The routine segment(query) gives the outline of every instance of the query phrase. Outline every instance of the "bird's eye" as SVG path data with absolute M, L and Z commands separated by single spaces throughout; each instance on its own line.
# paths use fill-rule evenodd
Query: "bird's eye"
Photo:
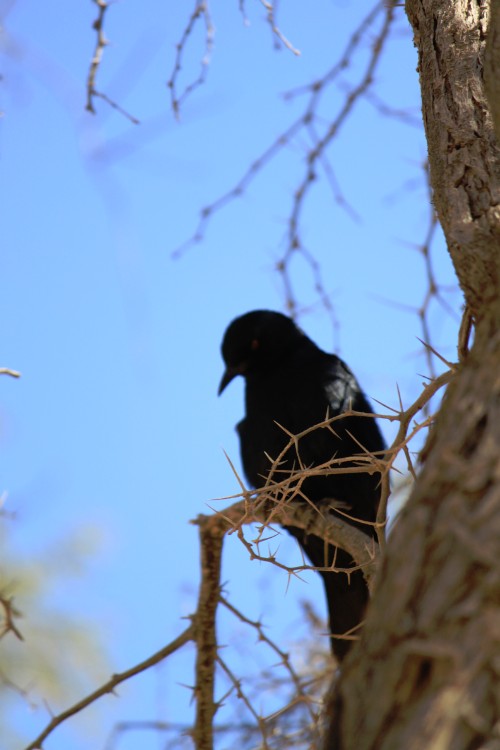
M 254 351 L 258 349 L 260 344 L 259 340 L 257 339 L 253 339 L 251 343 L 251 349 Z

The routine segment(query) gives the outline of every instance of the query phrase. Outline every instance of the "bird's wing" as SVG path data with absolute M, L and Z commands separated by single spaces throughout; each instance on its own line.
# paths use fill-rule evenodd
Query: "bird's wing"
M 332 415 L 340 414 L 350 409 L 355 408 L 354 404 L 358 400 L 360 393 L 360 388 L 354 376 L 347 366 L 339 359 L 336 356 L 328 368 L 324 382 L 324 387 L 325 393 Z

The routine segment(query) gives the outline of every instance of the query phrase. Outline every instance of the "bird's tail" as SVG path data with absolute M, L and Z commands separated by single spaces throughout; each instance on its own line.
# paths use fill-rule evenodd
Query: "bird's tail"
M 362 572 L 358 569 L 350 573 L 329 571 L 320 571 L 324 585 L 328 609 L 332 652 L 340 663 L 348 652 L 359 634 L 359 626 L 363 619 L 369 596 L 368 589 Z M 319 537 L 306 534 L 304 530 L 293 527 L 286 527 L 288 532 L 296 538 L 314 567 L 323 568 L 332 566 L 336 569 L 348 570 L 355 565 L 353 558 L 347 552 L 326 543 Z

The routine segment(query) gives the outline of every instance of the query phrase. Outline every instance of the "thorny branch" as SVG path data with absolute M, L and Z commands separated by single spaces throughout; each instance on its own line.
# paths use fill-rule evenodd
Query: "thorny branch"
M 222 546 L 222 535 L 215 533 L 209 528 L 201 526 L 200 530 L 201 576 L 196 623 L 197 658 L 196 663 L 196 717 L 193 735 L 197 750 L 211 750 L 213 743 L 213 722 L 217 707 L 214 696 L 215 682 L 215 664 L 218 657 L 216 633 L 216 615 L 220 593 L 220 581 Z
M 242 491 L 238 494 L 224 499 L 244 499 L 210 517 L 200 516 L 196 522 L 218 525 L 222 531 L 236 532 L 252 558 L 268 561 L 294 575 L 310 566 L 305 565 L 290 567 L 279 562 L 273 554 L 260 555 L 259 546 L 264 540 L 263 533 L 271 529 L 274 523 L 302 528 L 347 551 L 363 571 L 369 585 L 373 587 L 374 575 L 378 565 L 379 551 L 371 538 L 339 517 L 351 518 L 343 508 L 335 503 L 335 498 L 326 499 L 320 508 L 312 505 L 300 489 L 305 480 L 313 476 L 360 473 L 376 473 L 381 475 L 381 499 L 376 521 L 376 526 L 380 548 L 384 548 L 388 501 L 390 493 L 389 473 L 401 451 L 406 458 L 410 474 L 417 475 L 408 447 L 419 432 L 432 426 L 433 416 L 428 416 L 421 422 L 414 421 L 417 414 L 423 410 L 440 389 L 448 385 L 456 371 L 456 366 L 450 364 L 449 369 L 425 385 L 417 399 L 406 409 L 393 410 L 391 414 L 368 414 L 352 411 L 330 418 L 296 435 L 289 434 L 289 441 L 278 457 L 270 457 L 270 469 L 266 484 L 260 490 L 248 491 L 232 465 Z M 300 460 L 300 440 L 313 431 L 319 429 L 334 429 L 334 423 L 348 416 L 367 419 L 377 418 L 399 423 L 399 429 L 392 444 L 383 455 L 370 453 L 361 447 L 362 453 L 346 458 L 335 458 L 324 464 L 313 467 L 305 467 Z M 283 458 L 293 447 L 299 470 L 283 475 L 280 469 Z M 241 528 L 245 523 L 261 521 L 257 539 L 250 541 L 245 538 Z
M 387 505 L 390 493 L 389 470 L 394 467 L 395 461 L 400 451 L 404 453 L 410 474 L 415 478 L 416 474 L 408 448 L 409 442 L 423 429 L 432 425 L 433 417 L 429 415 L 422 423 L 415 423 L 413 430 L 409 433 L 410 424 L 420 410 L 424 410 L 435 394 L 442 388 L 448 385 L 456 372 L 456 368 L 452 367 L 424 386 L 423 390 L 411 406 L 392 417 L 385 416 L 385 418 L 399 421 L 400 425 L 396 437 L 387 452 L 387 465 L 382 477 L 382 487 L 381 498 L 377 518 L 377 528 L 385 526 L 387 514 Z M 379 544 L 384 545 L 384 539 L 379 534 Z
M 53 717 L 41 734 L 25 750 L 36 750 L 57 727 L 104 695 L 113 692 L 118 685 L 158 663 L 190 641 L 196 641 L 197 647 L 196 685 L 197 714 L 195 726 L 192 731 L 198 749 L 212 748 L 213 718 L 220 704 L 213 698 L 216 664 L 224 671 L 256 722 L 265 748 L 270 725 L 278 717 L 302 702 L 310 713 L 312 731 L 317 732 L 319 715 L 310 704 L 312 698 L 305 691 L 303 683 L 291 664 L 288 655 L 266 636 L 260 622 L 251 620 L 241 613 L 221 594 L 220 569 L 223 537 L 228 533 L 236 533 L 249 552 L 252 559 L 265 560 L 295 575 L 311 566 L 304 565 L 289 567 L 279 562 L 273 554 L 266 556 L 260 554 L 258 546 L 265 542 L 264 532 L 275 533 L 271 523 L 302 528 L 348 551 L 364 574 L 372 591 L 381 553 L 373 539 L 338 516 L 304 504 L 304 496 L 300 494 L 300 487 L 306 477 L 328 473 L 379 472 L 382 478 L 382 502 L 376 524 L 378 529 L 384 530 L 387 499 L 389 490 L 388 474 L 400 450 L 406 452 L 408 444 L 415 435 L 431 423 L 431 417 L 409 429 L 412 421 L 439 389 L 448 384 L 457 369 L 452 366 L 447 371 L 425 386 L 423 392 L 409 408 L 391 414 L 369 415 L 352 411 L 346 414 L 363 418 L 381 418 L 401 423 L 395 440 L 384 456 L 363 452 L 348 459 L 334 459 L 327 464 L 311 468 L 305 467 L 289 476 L 279 480 L 281 456 L 272 463 L 269 480 L 263 489 L 253 492 L 246 490 L 241 480 L 242 492 L 236 496 L 244 498 L 212 516 L 200 516 L 193 522 L 200 526 L 202 577 L 197 611 L 190 626 L 175 640 L 149 658 L 128 670 L 114 676 L 98 689 L 68 709 Z M 252 704 L 229 665 L 222 659 L 218 650 L 215 627 L 217 610 L 219 603 L 245 623 L 256 630 L 259 640 L 265 643 L 279 658 L 279 663 L 288 673 L 295 687 L 294 697 L 287 705 L 270 716 L 263 718 Z M 288 449 L 295 447 L 300 456 L 300 439 L 314 429 L 332 429 L 332 424 L 346 415 L 338 415 L 297 435 L 291 435 Z M 248 541 L 243 534 L 243 525 L 260 522 L 256 540 Z M 10 604 L 1 599 L 8 628 L 21 638 L 12 622 Z M 329 506 L 342 516 L 350 517 L 333 500 Z
M 113 675 L 106 683 L 83 699 L 66 710 L 53 717 L 47 726 L 33 742 L 27 746 L 25 750 L 39 750 L 47 737 L 59 726 L 69 718 L 77 714 L 104 695 L 109 694 L 114 694 L 116 687 L 120 684 L 155 665 L 176 651 L 194 638 L 195 630 L 195 625 L 191 624 L 181 635 L 147 659 L 124 672 Z
M 270 649 L 279 657 L 279 662 L 285 669 L 291 678 L 296 692 L 297 699 L 305 703 L 308 709 L 311 720 L 315 721 L 317 717 L 310 704 L 310 698 L 304 691 L 302 681 L 300 677 L 293 667 L 289 655 L 277 646 L 265 633 L 261 622 L 250 620 L 224 597 L 220 595 L 220 602 L 224 607 L 238 618 L 242 622 L 254 628 L 258 635 L 258 640 L 267 644 Z
M 267 747 L 266 736 L 266 728 L 265 723 L 254 708 L 250 700 L 246 695 L 245 691 L 242 688 L 241 680 L 237 678 L 229 667 L 219 654 L 216 657 L 217 662 L 229 679 L 235 689 L 237 697 L 241 699 L 259 726 L 263 737 L 264 747 Z
M 275 668 L 281 666 L 285 669 L 288 681 L 292 680 L 293 688 L 293 694 L 291 699 L 283 706 L 266 717 L 254 706 L 250 697 L 243 686 L 243 681 L 235 675 L 227 663 L 219 654 L 217 658 L 217 662 L 229 680 L 233 690 L 243 703 L 254 720 L 255 724 L 254 732 L 259 732 L 262 749 L 272 747 L 267 741 L 276 736 L 277 722 L 288 713 L 293 712 L 299 705 L 304 707 L 309 729 L 308 734 L 308 741 L 312 747 L 317 745 L 319 741 L 319 723 L 321 702 L 309 692 L 303 678 L 299 676 L 292 666 L 289 655 L 281 650 L 272 640 L 265 635 L 262 625 L 259 621 L 252 621 L 243 614 L 222 596 L 219 602 L 224 606 L 242 622 L 256 630 L 259 642 L 264 642 L 279 658 L 279 662 L 272 667 Z M 280 733 L 283 740 L 283 728 Z
M 423 242 L 418 245 L 412 245 L 422 257 L 424 264 L 426 285 L 424 297 L 422 303 L 415 311 L 419 319 L 422 332 L 422 338 L 425 345 L 424 350 L 428 371 L 431 377 L 435 378 L 437 374 L 434 365 L 434 353 L 432 345 L 430 320 L 429 318 L 431 305 L 435 301 L 453 318 L 457 318 L 455 311 L 451 308 L 444 296 L 444 290 L 437 280 L 432 263 L 432 246 L 439 224 L 437 216 L 432 200 L 432 189 L 430 181 L 429 167 L 427 161 L 424 166 L 428 198 L 428 216 L 426 233 Z
M 268 717 L 261 717 L 242 687 L 240 681 L 219 654 L 215 630 L 215 620 L 219 602 L 242 622 L 256 630 L 259 640 L 268 646 L 280 659 L 279 664 L 286 670 L 296 690 L 291 703 L 281 709 L 280 714 L 292 710 L 299 702 L 309 710 L 311 722 L 317 721 L 318 715 L 309 705 L 313 699 L 306 692 L 299 676 L 292 666 L 288 655 L 284 652 L 264 633 L 261 623 L 249 619 L 221 595 L 220 566 L 223 538 L 228 528 L 227 522 L 221 523 L 220 514 L 206 519 L 198 519 L 200 530 L 202 578 L 197 610 L 189 627 L 176 639 L 149 658 L 124 672 L 114 675 L 102 686 L 66 710 L 54 716 L 43 731 L 25 750 L 38 750 L 46 738 L 60 725 L 106 694 L 113 694 L 118 685 L 157 664 L 189 642 L 195 641 L 197 648 L 196 681 L 194 691 L 197 705 L 195 726 L 191 729 L 186 728 L 185 733 L 193 737 L 197 750 L 209 750 L 213 745 L 213 718 L 223 699 L 216 701 L 214 697 L 215 668 L 217 664 L 229 678 L 256 722 L 264 740 L 277 718 L 276 712 Z M 234 514 L 237 506 L 232 506 L 230 512 Z
M 191 728 L 187 723 L 181 722 L 154 720 L 151 721 L 132 720 L 128 721 L 121 721 L 114 725 L 113 729 L 107 740 L 103 750 L 111 750 L 119 745 L 121 736 L 132 732 L 149 731 L 154 731 L 165 735 L 172 734 L 174 735 L 171 740 L 166 740 L 162 747 L 166 750 L 179 747 L 179 737 L 188 736 L 190 732 Z M 234 735 L 236 729 L 240 732 L 247 736 L 256 736 L 255 723 L 250 721 L 238 720 L 237 728 L 234 722 L 223 723 L 218 723 L 214 728 L 214 735 L 221 737 L 225 735 Z
M 315 715 L 300 679 L 291 666 L 289 657 L 264 634 L 261 623 L 248 619 L 220 594 L 220 559 L 223 535 L 236 532 L 253 559 L 266 560 L 294 575 L 311 566 L 286 567 L 274 555 L 262 556 L 259 550 L 265 531 L 275 533 L 271 524 L 299 526 L 349 551 L 365 575 L 372 590 L 381 552 L 372 539 L 340 518 L 313 506 L 305 507 L 301 486 L 305 478 L 322 473 L 376 472 L 381 474 L 382 497 L 376 523 L 381 550 L 384 541 L 390 470 L 401 451 L 405 455 L 410 473 L 416 475 L 408 446 L 414 436 L 432 424 L 431 414 L 421 423 L 412 423 L 418 413 L 426 408 L 434 395 L 453 378 L 454 366 L 438 377 L 434 377 L 411 407 L 386 415 L 356 415 L 360 418 L 376 417 L 400 422 L 397 436 L 384 456 L 362 453 L 349 459 L 335 460 L 313 469 L 302 466 L 293 476 L 280 480 L 279 457 L 272 463 L 267 487 L 251 493 L 242 485 L 241 501 L 210 517 L 198 517 L 202 545 L 202 578 L 198 609 L 192 623 L 177 639 L 148 659 L 123 673 L 115 675 L 103 686 L 69 709 L 54 717 L 43 732 L 26 750 L 35 750 L 56 727 L 107 693 L 112 693 L 120 683 L 156 664 L 189 641 L 196 640 L 198 647 L 197 677 L 196 681 L 197 719 L 193 734 L 198 740 L 197 747 L 211 747 L 213 717 L 219 705 L 214 698 L 215 663 L 223 669 L 259 726 L 266 747 L 266 719 L 260 716 L 242 689 L 240 681 L 218 653 L 215 630 L 215 617 L 219 602 L 243 622 L 256 630 L 258 637 L 274 651 L 292 678 L 298 698 L 308 706 L 314 723 Z M 213 214 L 245 191 L 261 169 L 302 132 L 306 132 L 312 144 L 306 158 L 304 174 L 294 195 L 288 227 L 286 249 L 277 266 L 283 282 L 289 311 L 296 315 L 297 309 L 290 273 L 292 259 L 297 251 L 305 257 L 314 276 L 317 292 L 328 307 L 329 303 L 317 262 L 300 240 L 300 222 L 305 201 L 319 169 L 323 170 L 332 188 L 335 200 L 349 211 L 327 157 L 328 147 L 360 98 L 365 97 L 376 107 L 383 108 L 371 91 L 375 72 L 392 25 L 394 3 L 378 3 L 359 26 L 336 65 L 320 79 L 305 87 L 288 94 L 288 98 L 306 94 L 308 98 L 302 114 L 252 165 L 232 189 L 202 210 L 196 232 L 185 246 L 176 251 L 177 257 L 189 245 L 202 239 Z M 177 47 L 174 69 L 168 82 L 173 109 L 176 116 L 184 99 L 204 81 L 213 43 L 213 28 L 207 2 L 196 0 L 195 7 Z M 382 14 L 382 24 L 372 44 L 372 54 L 358 82 L 347 95 L 337 115 L 324 128 L 317 117 L 318 104 L 322 94 L 351 63 L 353 54 Z M 200 75 L 179 94 L 177 85 L 185 49 L 194 26 L 202 18 L 205 23 L 205 53 L 202 59 Z M 104 0 L 94 0 L 99 10 L 94 26 L 97 41 L 87 80 L 87 110 L 94 112 L 94 97 L 101 97 L 132 120 L 138 122 L 105 95 L 96 90 L 95 83 L 106 41 L 103 28 L 104 17 L 109 4 Z M 430 248 L 437 220 L 432 212 L 428 234 L 420 250 L 426 263 L 428 285 L 427 294 L 419 311 L 425 342 L 430 341 L 427 315 L 430 301 L 438 292 L 430 261 Z M 274 34 L 293 52 L 297 52 L 275 26 L 275 4 L 261 0 L 268 13 L 268 21 Z M 465 311 L 461 333 L 460 359 L 466 356 L 472 321 Z M 248 541 L 242 531 L 243 525 L 256 521 L 261 523 L 256 540 Z M 290 437 L 289 448 L 295 446 L 300 463 L 299 442 L 306 432 Z M 309 429 L 330 428 L 336 417 Z M 6 624 L 11 622 L 10 611 L 2 598 Z M 1 367 L 0 373 L 18 377 L 19 373 Z M 332 506 L 339 514 L 343 512 L 332 499 Z M 11 624 L 5 628 L 22 637 Z M 429 370 L 434 374 L 429 352 Z
M 218 562 L 223 536 L 235 533 L 248 551 L 250 558 L 268 562 L 284 570 L 290 575 L 297 575 L 310 565 L 286 566 L 271 551 L 266 555 L 260 553 L 260 546 L 279 532 L 273 526 L 293 526 L 304 529 L 349 552 L 358 568 L 362 569 L 372 592 L 376 573 L 380 563 L 380 552 L 383 548 L 387 500 L 389 492 L 389 472 L 401 450 L 405 454 L 413 472 L 408 445 L 419 432 L 432 424 L 432 416 L 419 423 L 414 419 L 438 391 L 449 383 L 456 371 L 456 365 L 451 365 L 447 371 L 426 385 L 423 391 L 410 407 L 396 411 L 392 414 L 369 415 L 349 410 L 347 415 L 362 418 L 380 418 L 399 422 L 399 430 L 393 443 L 384 454 L 371 454 L 361 448 L 360 453 L 347 459 L 334 459 L 326 464 L 314 467 L 304 467 L 300 460 L 300 440 L 314 429 L 334 429 L 334 423 L 346 415 L 338 415 L 308 429 L 297 435 L 289 435 L 289 443 L 282 453 L 271 461 L 269 478 L 264 487 L 255 491 L 248 491 L 240 477 L 241 493 L 228 499 L 243 498 L 211 516 L 200 516 L 193 522 L 201 527 L 202 544 L 210 546 L 204 553 L 211 560 L 212 549 Z M 315 711 L 303 682 L 292 667 L 287 655 L 267 638 L 260 622 L 251 620 L 241 613 L 220 594 L 219 567 L 217 562 L 204 577 L 205 594 L 200 596 L 200 603 L 209 595 L 212 599 L 212 609 L 207 615 L 207 624 L 210 637 L 209 649 L 214 657 L 205 661 L 203 678 L 212 687 L 214 681 L 216 664 L 223 670 L 237 695 L 253 718 L 260 733 L 263 748 L 269 748 L 270 729 L 274 720 L 302 702 L 310 713 L 310 732 L 319 732 L 320 711 Z M 287 670 L 295 687 L 294 696 L 288 704 L 273 715 L 265 717 L 254 706 L 240 679 L 217 650 L 215 639 L 215 611 L 213 603 L 215 599 L 245 623 L 257 631 L 259 641 L 263 641 L 279 656 L 279 664 Z M 381 544 L 377 545 L 369 535 L 352 526 L 338 514 L 351 518 L 333 498 L 319 508 L 308 503 L 300 488 L 305 479 L 315 475 L 360 472 L 380 473 L 382 480 L 382 501 L 376 524 Z M 280 470 L 283 455 L 295 448 L 299 470 L 290 474 Z M 217 708 L 211 687 L 206 690 L 206 722 Z M 243 526 L 257 522 L 257 537 L 249 540 L 244 534 Z M 197 617 L 205 618 L 200 604 Z M 333 566 L 331 569 L 349 574 L 342 569 Z M 212 736 L 206 724 L 205 736 Z M 209 571 L 210 566 L 204 562 L 203 569 Z M 196 682 L 199 687 L 201 676 L 200 671 Z
M 304 506 L 303 502 L 285 502 L 282 497 L 277 502 L 272 492 L 282 492 L 290 489 L 290 478 L 280 483 L 275 483 L 272 490 L 268 489 L 257 491 L 254 498 L 235 503 L 211 516 L 201 515 L 193 522 L 220 534 L 235 533 L 249 552 L 251 559 L 269 562 L 293 575 L 311 569 L 310 565 L 287 566 L 277 560 L 275 554 L 263 555 L 259 553 L 259 546 L 270 539 L 262 537 L 265 531 L 271 532 L 273 538 L 279 533 L 273 529 L 272 523 L 304 529 L 349 552 L 353 557 L 358 567 L 362 568 L 370 585 L 372 585 L 378 558 L 378 552 L 371 538 L 342 519 L 329 514 L 320 514 L 316 508 Z M 260 521 L 257 538 L 251 541 L 247 540 L 242 531 L 242 526 Z M 309 478 L 314 470 L 302 472 Z M 319 467 L 316 475 L 327 470 Z M 332 568 L 313 568 L 317 570 L 329 570 Z M 339 572 L 343 568 L 334 568 Z
M 211 217 L 224 206 L 241 195 L 266 164 L 276 157 L 285 147 L 289 147 L 296 136 L 303 132 L 307 135 L 311 144 L 305 160 L 304 173 L 294 194 L 288 224 L 285 252 L 275 265 L 281 277 L 284 289 L 287 309 L 293 317 L 298 313 L 291 275 L 291 266 L 293 258 L 298 251 L 304 257 L 311 271 L 316 291 L 326 307 L 331 311 L 331 307 L 317 261 L 300 240 L 300 221 L 305 202 L 319 169 L 324 170 L 328 182 L 332 187 L 335 200 L 353 214 L 342 195 L 327 157 L 328 148 L 357 103 L 371 90 L 394 17 L 394 6 L 392 2 L 378 2 L 368 14 L 351 37 L 343 53 L 335 65 L 321 78 L 308 85 L 287 94 L 285 98 L 307 95 L 307 101 L 300 116 L 255 160 L 234 187 L 201 210 L 197 227 L 191 238 L 173 252 L 173 257 L 178 258 L 192 245 L 203 240 Z M 346 93 L 342 104 L 336 115 L 325 125 L 318 111 L 320 99 L 333 83 L 337 81 L 346 70 L 353 65 L 354 55 L 369 39 L 371 53 L 357 83 Z M 379 18 L 383 19 L 378 30 L 373 29 Z M 273 6 L 266 2 L 265 7 Z
M 262 712 L 262 691 L 258 690 L 259 706 L 254 703 L 250 693 L 248 680 L 244 680 L 236 675 L 226 659 L 222 658 L 221 653 L 217 653 L 217 663 L 230 683 L 230 690 L 241 702 L 254 721 L 253 731 L 247 733 L 248 737 L 259 735 L 259 747 L 268 749 L 276 747 L 276 738 L 280 738 L 281 746 L 302 747 L 295 722 L 291 728 L 291 733 L 288 737 L 283 719 L 292 715 L 296 717 L 297 710 L 302 718 L 303 732 L 308 744 L 312 747 L 319 744 L 319 724 L 322 703 L 318 691 L 319 683 L 324 679 L 325 675 L 317 673 L 313 679 L 299 675 L 292 665 L 289 655 L 281 649 L 266 635 L 261 622 L 249 619 L 222 595 L 219 602 L 241 622 L 255 630 L 258 642 L 266 645 L 271 653 L 278 656 L 278 662 L 272 664 L 273 674 L 280 666 L 284 671 L 285 678 L 282 684 L 278 678 L 267 678 L 276 687 L 291 686 L 290 698 L 281 707 L 266 716 Z M 330 677 L 331 663 L 328 661 L 328 680 Z M 286 745 L 287 740 L 290 744 Z

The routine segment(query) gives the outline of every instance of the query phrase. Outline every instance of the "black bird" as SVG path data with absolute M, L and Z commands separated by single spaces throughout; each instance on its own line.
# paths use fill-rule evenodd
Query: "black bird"
M 290 441 L 280 425 L 295 435 L 325 420 L 349 410 L 372 413 L 370 405 L 349 368 L 336 356 L 323 351 L 299 329 L 291 319 L 280 313 L 258 309 L 236 318 L 226 330 L 221 347 L 226 369 L 219 387 L 219 395 L 236 375 L 242 375 L 245 380 L 246 416 L 238 425 L 242 463 L 248 481 L 255 489 L 264 486 L 272 464 Z M 380 495 L 380 475 L 360 472 L 306 478 L 301 491 L 315 505 L 325 507 L 325 502 L 340 501 L 343 511 L 361 522 L 349 521 L 370 536 L 376 537 L 374 526 Z M 314 430 L 299 440 L 299 455 L 305 467 L 317 466 L 333 459 L 361 455 L 363 451 L 380 452 L 385 450 L 384 440 L 374 419 L 347 415 L 332 424 L 333 431 L 326 429 Z M 368 591 L 362 572 L 358 570 L 351 573 L 321 571 L 327 599 L 332 650 L 339 662 L 343 659 L 353 642 L 347 638 L 336 637 L 354 631 L 362 620 L 368 599 Z M 296 527 L 286 527 L 301 545 L 314 567 L 351 568 L 355 563 L 349 554 Z M 291 448 L 274 479 L 283 479 L 283 473 L 297 468 L 296 452 Z

